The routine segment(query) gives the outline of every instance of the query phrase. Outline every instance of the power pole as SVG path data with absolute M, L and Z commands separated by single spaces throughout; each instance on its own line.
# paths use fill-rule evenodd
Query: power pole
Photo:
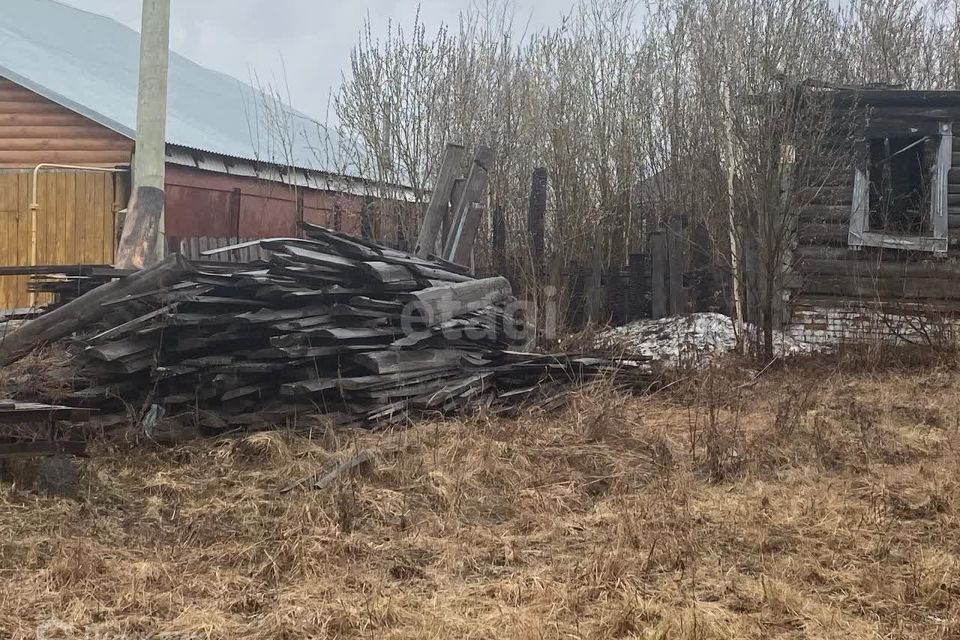
M 142 17 L 136 139 L 133 174 L 133 188 L 116 257 L 117 266 L 123 268 L 143 268 L 159 262 L 165 254 L 164 200 L 166 123 L 169 43 L 170 0 L 142 0 Z

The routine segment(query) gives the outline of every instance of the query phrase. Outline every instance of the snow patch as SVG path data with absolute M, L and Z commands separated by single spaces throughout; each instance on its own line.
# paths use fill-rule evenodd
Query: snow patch
M 597 348 L 613 350 L 670 366 L 694 366 L 736 349 L 737 339 L 735 324 L 731 318 L 718 313 L 696 313 L 655 320 L 642 320 L 604 331 L 596 337 Z M 815 347 L 781 331 L 774 331 L 774 348 L 776 355 L 782 356 L 813 352 Z M 754 331 L 753 327 L 746 326 L 747 333 Z

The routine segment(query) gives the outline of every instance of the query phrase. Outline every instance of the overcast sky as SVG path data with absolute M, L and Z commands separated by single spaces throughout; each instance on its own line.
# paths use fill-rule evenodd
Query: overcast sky
M 339 85 L 341 74 L 347 70 L 350 52 L 366 16 L 370 15 L 376 34 L 385 34 L 390 20 L 405 26 L 412 24 L 419 5 L 421 18 L 433 30 L 442 22 L 455 25 L 459 10 L 469 8 L 472 0 L 297 0 L 171 0 L 171 48 L 198 63 L 249 82 L 255 72 L 263 83 L 280 84 L 285 76 L 293 106 L 322 121 L 325 117 L 329 93 Z M 532 29 L 556 26 L 574 0 L 513 0 L 517 29 L 529 24 Z M 139 31 L 141 0 L 61 0 L 68 4 L 113 18 Z

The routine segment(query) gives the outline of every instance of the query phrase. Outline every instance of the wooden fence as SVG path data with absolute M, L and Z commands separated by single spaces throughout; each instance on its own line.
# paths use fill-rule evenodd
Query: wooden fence
M 116 230 L 116 212 L 126 204 L 127 176 L 99 172 L 59 171 L 39 173 L 37 187 L 37 264 L 113 264 Z M 31 214 L 30 207 L 32 172 L 28 171 L 0 172 L 0 266 L 30 265 Z M 27 276 L 0 276 L 0 309 L 22 308 L 28 306 Z

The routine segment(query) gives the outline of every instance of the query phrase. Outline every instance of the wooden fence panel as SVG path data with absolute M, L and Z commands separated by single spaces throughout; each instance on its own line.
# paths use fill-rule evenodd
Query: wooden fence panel
M 126 176 L 119 180 L 109 173 L 81 171 L 55 171 L 39 173 L 37 185 L 37 264 L 111 264 L 114 258 L 115 238 L 115 218 L 117 207 L 124 199 Z M 30 208 L 32 176 L 30 171 L 0 172 L 0 266 L 25 266 L 30 264 L 31 213 Z M 28 276 L 1 276 L 0 281 L 0 309 L 24 308 L 29 305 Z M 37 303 L 42 304 L 48 301 L 45 296 L 38 296 Z
M 18 229 L 19 206 L 18 199 L 19 191 L 18 178 L 17 174 L 0 174 L 0 264 L 8 264 L 15 265 L 20 264 Z M 26 279 L 22 277 L 12 277 L 8 278 L 0 278 L 0 307 L 5 309 L 15 307 L 16 299 L 10 296 L 5 285 L 9 284 L 11 288 L 20 287 L 23 291 L 23 297 L 26 297 Z

